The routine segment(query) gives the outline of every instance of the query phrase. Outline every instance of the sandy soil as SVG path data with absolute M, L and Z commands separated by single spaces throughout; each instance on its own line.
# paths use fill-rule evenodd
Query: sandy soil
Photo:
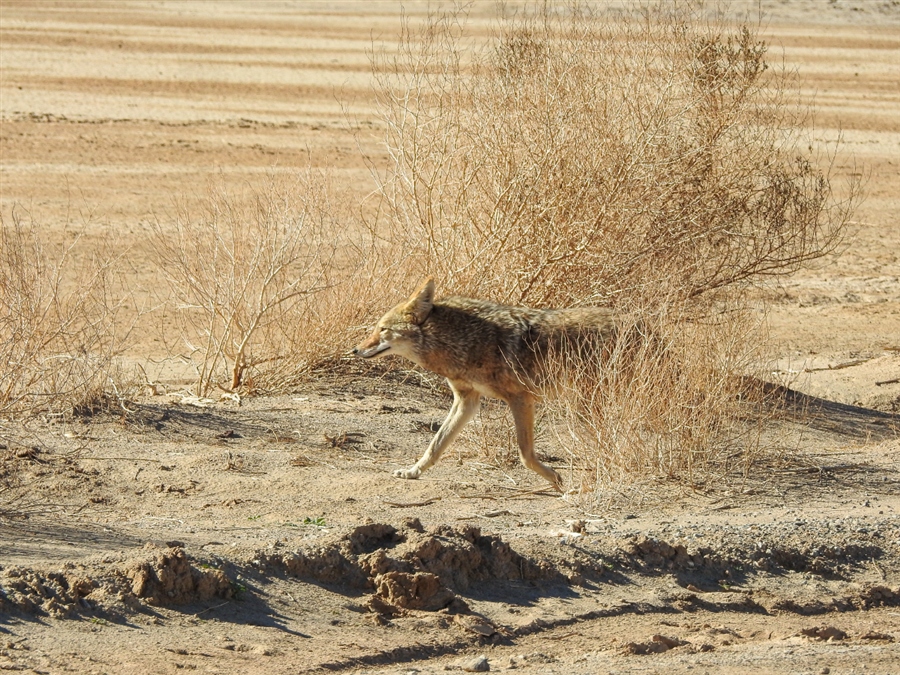
M 900 294 L 900 6 L 894 0 L 770 0 L 764 31 L 776 54 L 799 71 L 804 93 L 817 104 L 815 139 L 826 150 L 842 138 L 837 174 L 865 173 L 868 194 L 845 252 L 772 288 L 771 334 L 777 359 L 771 378 L 804 393 L 794 401 L 814 411 L 803 427 L 785 422 L 766 431 L 792 452 L 736 485 L 684 487 L 652 482 L 606 496 L 601 509 L 554 496 L 514 462 L 485 457 L 471 438 L 418 482 L 395 481 L 389 471 L 418 457 L 449 405 L 447 394 L 400 377 L 323 376 L 293 396 L 213 402 L 198 408 L 174 394 L 135 401 L 132 415 L 84 422 L 43 419 L 30 428 L 34 444 L 1 449 L 4 473 L 21 476 L 30 490 L 0 513 L 0 669 L 95 673 L 203 672 L 431 672 L 482 667 L 529 672 L 892 673 L 900 662 Z M 24 208 L 59 236 L 84 223 L 89 233 L 115 232 L 139 254 L 149 221 L 174 209 L 174 198 L 202 195 L 211 176 L 240 184 L 260 174 L 329 165 L 361 195 L 370 187 L 358 148 L 379 160 L 366 48 L 397 36 L 400 9 L 389 3 L 122 2 L 106 4 L 1 1 L 0 8 L 0 211 Z M 486 27 L 493 5 L 475 5 L 473 22 Z M 351 124 L 338 101 L 350 106 Z

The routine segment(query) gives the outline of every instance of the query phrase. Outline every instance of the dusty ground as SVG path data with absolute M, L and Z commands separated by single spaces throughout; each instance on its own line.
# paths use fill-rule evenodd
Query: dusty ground
M 768 432 L 793 452 L 736 484 L 699 486 L 696 492 L 655 482 L 606 496 L 598 507 L 548 494 L 526 470 L 478 455 L 476 442 L 460 445 L 421 481 L 394 481 L 388 471 L 416 459 L 448 407 L 447 395 L 399 378 L 325 377 L 292 396 L 192 406 L 175 394 L 136 401 L 131 415 L 85 422 L 41 421 L 33 426 L 34 444 L 5 448 L 3 471 L 18 473 L 31 490 L 0 514 L 0 668 L 44 672 L 297 672 L 316 670 L 428 673 L 467 667 L 484 654 L 491 669 L 533 672 L 892 673 L 900 662 L 900 464 L 897 412 L 900 407 L 900 39 L 900 5 L 892 0 L 770 1 L 765 31 L 775 53 L 799 70 L 805 93 L 818 105 L 816 140 L 829 150 L 843 136 L 837 174 L 866 173 L 868 198 L 857 214 L 857 233 L 843 254 L 774 288 L 771 334 L 778 359 L 772 376 L 805 393 L 813 414 L 803 428 L 786 423 Z M 172 209 L 174 197 L 202 194 L 210 176 L 240 183 L 264 172 L 327 164 L 362 194 L 369 188 L 358 148 L 379 157 L 366 54 L 372 40 L 394 39 L 400 14 L 396 5 L 191 2 L 50 3 L 1 1 L 0 10 L 0 207 L 5 218 L 19 204 L 55 233 L 86 221 L 89 232 L 114 231 L 139 254 L 148 221 Z M 477 25 L 493 11 L 487 4 L 474 7 Z M 349 102 L 356 135 L 337 100 Z

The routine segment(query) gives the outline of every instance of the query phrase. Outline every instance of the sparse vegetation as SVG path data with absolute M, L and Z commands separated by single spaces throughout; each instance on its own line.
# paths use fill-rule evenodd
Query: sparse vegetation
M 398 358 L 372 362 L 342 354 L 371 333 L 374 320 L 433 272 L 438 290 L 518 303 L 523 286 L 513 258 L 500 251 L 497 277 L 445 277 L 419 249 L 408 251 L 362 157 L 387 185 L 392 160 L 379 143 L 387 127 L 376 118 L 368 48 L 381 38 L 388 58 L 397 55 L 399 3 L 251 3 L 211 0 L 191 3 L 2 2 L 0 26 L 0 211 L 8 235 L 17 221 L 37 240 L 48 273 L 66 253 L 59 289 L 65 297 L 88 267 L 108 259 L 119 336 L 141 313 L 95 397 L 21 397 L 0 418 L 0 670 L 219 671 L 455 671 L 472 666 L 510 672 L 603 672 L 666 669 L 668 675 L 697 673 L 895 671 L 900 657 L 900 436 L 900 276 L 896 147 L 900 144 L 895 55 L 900 44 L 897 3 L 793 0 L 590 0 L 586 6 L 621 17 L 628 7 L 699 7 L 695 28 L 715 12 L 762 11 L 759 32 L 772 42 L 759 82 L 778 75 L 779 59 L 797 69 L 796 98 L 816 103 L 815 120 L 800 120 L 797 149 L 842 195 L 858 154 L 871 196 L 856 213 L 844 255 L 829 256 L 791 278 L 749 277 L 693 295 L 682 293 L 675 260 L 662 257 L 673 279 L 651 276 L 645 292 L 601 266 L 598 271 L 620 291 L 575 284 L 589 264 L 535 283 L 526 304 L 608 304 L 618 308 L 623 339 L 605 355 L 561 350 L 554 366 L 565 370 L 558 398 L 538 407 L 536 449 L 579 494 L 559 495 L 517 460 L 514 429 L 507 404 L 484 400 L 481 416 L 423 480 L 403 481 L 390 475 L 418 458 L 447 415 L 450 394 L 441 379 Z M 203 343 L 186 319 L 206 311 L 175 293 L 154 250 L 153 221 L 164 238 L 203 229 L 216 207 L 244 215 L 246 228 L 271 197 L 291 219 L 322 194 L 326 223 L 344 238 L 330 263 L 328 284 L 285 313 L 296 348 L 277 331 L 256 330 L 235 391 L 233 363 L 227 353 L 209 368 L 209 395 L 197 397 Z M 471 14 L 457 21 L 462 84 L 523 21 L 519 1 L 461 3 Z M 484 121 L 523 118 L 541 78 L 509 84 L 509 111 L 484 109 Z M 415 45 L 432 3 L 404 3 Z M 641 228 L 643 201 L 624 194 L 611 224 L 631 213 Z M 679 180 L 649 165 L 657 155 L 651 146 L 632 171 L 653 171 L 663 189 Z M 767 391 L 787 408 L 774 418 L 756 403 Z M 456 255 L 449 239 L 426 255 L 441 264 Z M 140 390 L 116 382 L 118 368 L 141 374 Z M 521 145 L 512 145 L 511 173 L 527 165 Z M 2 306 L 0 344 L 18 312 Z M 460 199 L 482 200 L 482 172 Z M 611 69 L 634 52 L 613 41 Z M 764 316 L 748 303 L 770 299 L 768 344 Z M 762 394 L 731 373 L 765 378 Z M 7 238 L 0 243 L 0 279 L 8 273 Z M 531 3 L 530 10 L 570 11 L 560 3 Z M 22 374 L 0 361 L 4 383 Z M 643 249 L 609 238 L 610 251 Z M 833 165 L 806 147 L 835 151 Z M 574 182 L 561 162 L 559 190 Z M 554 229 L 567 221 L 561 211 L 546 220 Z M 608 99 L 618 85 L 597 77 Z M 534 191 L 550 205 L 551 183 Z M 763 371 L 754 349 L 773 355 Z M 226 240 L 230 223 L 220 214 L 217 224 Z M 586 116 L 572 97 L 567 114 Z M 663 133 L 660 152 L 675 161 Z M 65 373 L 51 383 L 68 392 Z M 782 101 L 793 106 L 792 80 Z M 553 89 L 541 104 L 552 113 Z
M 704 474 L 731 469 L 735 457 L 747 462 L 755 447 L 753 428 L 744 425 L 736 405 L 754 394 L 740 377 L 760 361 L 761 330 L 745 294 L 748 287 L 795 270 L 838 247 L 859 189 L 852 184 L 843 203 L 834 198 L 829 174 L 810 153 L 801 107 L 794 101 L 790 74 L 768 64 L 765 47 L 750 28 L 714 24 L 693 10 L 668 7 L 614 19 L 581 6 L 544 6 L 533 14 L 500 22 L 494 40 L 474 49 L 460 14 L 439 15 L 418 33 L 408 28 L 399 54 L 378 54 L 374 68 L 391 163 L 380 175 L 381 218 L 369 226 L 406 255 L 397 265 L 401 278 L 433 274 L 449 292 L 532 306 L 609 305 L 621 311 L 624 334 L 639 324 L 650 338 L 636 353 L 630 346 L 606 357 L 603 369 L 560 354 L 570 385 L 545 425 L 566 449 L 584 488 L 637 476 L 655 475 L 700 480 Z
M 568 385 L 541 422 L 545 440 L 565 449 L 574 482 L 586 488 L 645 474 L 698 480 L 706 472 L 727 470 L 753 456 L 754 431 L 743 422 L 746 403 L 755 396 L 743 376 L 761 359 L 759 325 L 745 294 L 749 286 L 783 275 L 836 249 L 859 190 L 851 184 L 842 203 L 835 198 L 827 164 L 811 154 L 789 74 L 766 62 L 766 49 L 750 28 L 715 24 L 689 9 L 666 8 L 613 18 L 582 7 L 545 6 L 534 13 L 500 21 L 492 39 L 475 41 L 466 34 L 464 14 L 439 15 L 417 32 L 407 27 L 398 53 L 377 55 L 373 65 L 389 163 L 377 167 L 376 209 L 357 209 L 320 172 L 302 171 L 292 180 L 271 178 L 242 192 L 214 186 L 201 209 L 182 208 L 171 221 L 157 220 L 151 241 L 165 296 L 162 338 L 169 351 L 194 368 L 193 393 L 288 391 L 318 364 L 335 360 L 380 310 L 430 273 L 444 290 L 515 304 L 542 306 L 611 305 L 621 313 L 623 335 L 638 330 L 647 338 L 642 349 L 622 348 L 603 359 L 603 369 L 560 354 Z M 116 386 L 114 372 L 121 349 L 121 300 L 109 290 L 116 257 L 98 255 L 78 271 L 71 268 L 71 247 L 49 254 L 33 229 L 16 218 L 2 229 L 2 356 L 14 366 L 0 375 L 0 414 L 49 406 L 90 407 Z M 489 431 L 485 446 L 510 444 L 510 433 Z M 362 223 L 356 213 L 374 213 Z
M 121 258 L 106 241 L 89 249 L 79 234 L 65 244 L 55 245 L 26 214 L 14 209 L 7 222 L 0 220 L 0 360 L 4 365 L 0 370 L 0 417 L 28 416 L 40 413 L 70 414 L 74 411 L 92 411 L 113 401 L 120 403 L 127 381 L 116 359 L 124 350 L 133 319 L 123 311 L 129 297 L 118 282 Z
M 358 308 L 346 301 L 350 284 L 365 263 L 342 219 L 347 210 L 334 199 L 324 175 L 310 171 L 297 175 L 293 181 L 272 178 L 251 194 L 234 194 L 222 186 L 212 188 L 200 214 L 182 208 L 172 224 L 157 223 L 152 234 L 157 264 L 168 282 L 178 334 L 164 336 L 172 350 L 192 365 L 196 374 L 194 393 L 205 397 L 218 388 L 227 391 L 282 391 L 296 384 L 309 367 L 340 350 L 349 321 Z

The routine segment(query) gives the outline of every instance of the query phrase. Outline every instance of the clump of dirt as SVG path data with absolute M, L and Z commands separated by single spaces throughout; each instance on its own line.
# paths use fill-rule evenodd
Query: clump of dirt
M 65 563 L 63 570 L 55 571 L 18 567 L 0 569 L 0 611 L 42 615 L 65 618 L 82 611 L 103 611 L 119 613 L 123 607 L 138 611 L 143 604 L 160 606 L 185 604 L 209 600 L 216 597 L 229 598 L 233 595 L 232 583 L 220 569 L 196 567 L 181 547 L 158 548 L 149 543 L 142 551 L 124 558 L 109 556 L 79 564 Z
M 900 587 L 891 588 L 885 585 L 868 583 L 862 585 L 851 593 L 819 598 L 799 598 L 771 596 L 759 591 L 754 593 L 754 601 L 768 612 L 789 612 L 802 615 L 815 615 L 871 609 L 877 607 L 900 605 Z
M 443 584 L 441 578 L 434 574 L 421 572 L 413 573 L 389 571 L 374 578 L 375 592 L 369 603 L 369 608 L 380 613 L 398 613 L 398 610 L 411 609 L 434 611 L 448 607 L 457 599 L 455 594 Z
M 192 565 L 183 548 L 177 547 L 152 552 L 149 558 L 130 560 L 117 572 L 131 583 L 131 593 L 136 597 L 155 605 L 187 604 L 193 602 L 210 600 L 215 597 L 230 598 L 232 594 L 232 584 L 222 570 L 211 568 L 198 568 Z
M 800 630 L 800 634 L 806 637 L 826 641 L 838 641 L 846 639 L 848 636 L 846 632 L 832 626 L 825 625 Z
M 88 608 L 89 606 L 85 598 L 93 592 L 97 585 L 93 580 L 64 572 L 42 572 L 26 568 L 16 567 L 0 571 L 0 611 L 9 612 L 16 610 L 24 613 L 47 615 L 57 618 L 69 617 L 78 605 Z
M 606 542 L 611 548 L 619 550 L 609 553 L 621 564 L 635 568 L 647 568 L 667 570 L 705 570 L 723 572 L 730 569 L 751 567 L 766 572 L 781 573 L 788 571 L 813 573 L 821 576 L 838 578 L 849 576 L 852 567 L 885 557 L 890 558 L 897 555 L 895 537 L 896 527 L 888 518 L 872 522 L 868 528 L 859 527 L 850 540 L 845 533 L 806 532 L 797 526 L 785 524 L 755 528 L 753 532 L 743 531 L 739 528 L 722 528 L 712 536 L 704 536 L 702 546 L 648 536 L 631 537 L 623 541 Z
M 624 645 L 622 649 L 623 653 L 633 655 L 659 654 L 674 648 L 686 646 L 692 651 L 709 651 L 701 646 L 696 646 L 689 642 L 676 638 L 656 634 L 652 636 L 650 640 L 646 642 L 630 642 Z
M 536 561 L 519 554 L 497 535 L 482 535 L 480 528 L 468 525 L 455 527 L 440 525 L 426 533 L 418 519 L 410 519 L 401 528 L 381 523 L 367 524 L 311 550 L 256 556 L 257 565 L 283 570 L 291 575 L 327 583 L 337 583 L 374 591 L 368 605 L 371 610 L 384 614 L 400 613 L 407 609 L 433 611 L 448 608 L 454 611 L 466 611 L 465 603 L 456 595 L 469 589 L 473 583 L 491 580 L 566 580 L 550 561 Z

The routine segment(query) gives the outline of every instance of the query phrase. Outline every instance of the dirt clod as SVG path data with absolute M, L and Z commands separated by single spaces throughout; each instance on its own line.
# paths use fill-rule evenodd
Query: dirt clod
M 152 604 L 163 605 L 205 601 L 215 597 L 230 598 L 232 594 L 231 583 L 220 569 L 199 569 L 193 566 L 182 547 L 153 552 L 148 559 L 128 561 L 120 572 L 131 581 L 131 590 L 135 597 L 143 599 Z
M 478 616 L 457 615 L 453 617 L 455 624 L 459 626 L 464 630 L 482 637 L 489 637 L 493 635 L 497 632 L 497 628 L 491 623 L 483 618 Z
M 847 638 L 847 633 L 839 629 L 832 626 L 824 625 L 800 630 L 801 635 L 819 640 L 828 641 L 839 641 Z
M 61 571 L 16 567 L 0 570 L 0 611 L 42 615 L 63 618 L 85 611 L 103 610 L 120 613 L 138 609 L 142 603 L 153 605 L 178 605 L 209 600 L 213 598 L 230 598 L 233 592 L 231 583 L 222 570 L 196 567 L 182 548 L 158 549 L 149 544 L 141 553 L 108 564 L 107 558 L 96 566 L 90 562 Z
M 651 637 L 651 642 L 662 644 L 668 649 L 670 649 L 687 644 L 688 643 L 677 638 L 668 637 L 663 635 L 656 634 Z
M 374 581 L 376 589 L 375 594 L 379 596 L 389 605 L 400 608 L 433 611 L 444 608 L 450 604 L 455 597 L 454 593 L 444 586 L 436 575 L 429 573 L 411 573 L 392 571 L 377 576 Z

